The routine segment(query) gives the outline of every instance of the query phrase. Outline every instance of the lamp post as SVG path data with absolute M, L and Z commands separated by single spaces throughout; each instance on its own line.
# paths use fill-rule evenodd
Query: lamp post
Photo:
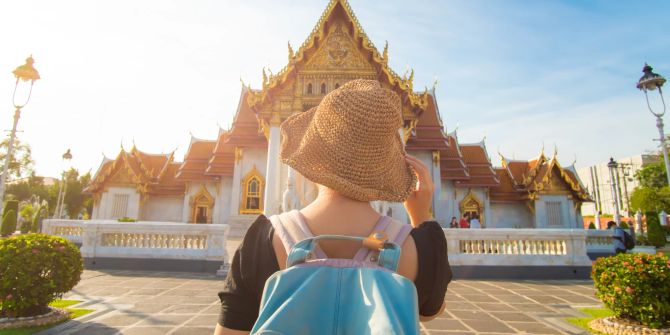
M 656 118 L 656 125 L 658 129 L 660 137 L 659 139 L 661 148 L 663 153 L 668 183 L 670 186 L 670 162 L 669 162 L 667 149 L 665 145 L 666 141 L 663 129 L 664 125 L 662 117 L 665 115 L 666 107 L 662 91 L 662 87 L 666 80 L 665 78 L 658 74 L 654 73 L 652 67 L 645 63 L 643 70 L 644 75 L 639 80 L 636 87 L 644 92 L 647 104 L 650 111 Z M 661 113 L 655 113 L 651 107 L 648 96 L 648 91 L 654 91 L 657 87 L 660 96 L 663 108 Z
M 66 194 L 67 188 L 67 184 L 65 176 L 69 166 L 69 162 L 72 160 L 72 155 L 69 148 L 67 150 L 62 156 L 64 164 L 64 168 L 62 172 L 61 185 L 60 183 L 59 191 L 56 208 L 54 212 L 54 217 L 60 219 L 62 218 L 62 214 L 64 205 L 64 198 Z
M 26 60 L 26 63 L 18 67 L 13 71 L 16 81 L 12 98 L 15 110 L 12 128 L 9 141 L 2 174 L 0 177 L 0 213 L 4 206 L 4 199 L 5 185 L 9 167 L 13 153 L 18 121 L 20 117 L 21 109 L 26 106 L 30 99 L 34 82 L 40 78 L 38 71 L 33 67 L 34 61 L 31 54 Z M 28 84 L 29 81 L 28 95 L 21 101 L 17 101 L 17 90 L 20 84 Z
M 615 211 L 615 215 L 614 219 L 618 226 L 620 222 L 620 216 L 618 198 L 617 187 L 615 178 L 617 167 L 618 169 L 618 163 L 611 158 L 607 165 L 609 169 L 610 178 L 610 182 L 612 190 L 613 203 Z

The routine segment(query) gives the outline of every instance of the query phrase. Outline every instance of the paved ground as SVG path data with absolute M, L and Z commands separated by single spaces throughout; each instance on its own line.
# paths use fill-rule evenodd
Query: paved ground
M 218 298 L 216 294 L 222 283 L 222 278 L 204 274 L 114 271 L 99 272 L 86 270 L 78 286 L 63 297 L 83 300 L 82 307 L 93 308 L 96 312 L 53 328 L 40 334 L 140 334 L 144 335 L 161 334 L 212 334 L 219 308 Z M 443 315 L 433 321 L 422 324 L 423 334 L 581 334 L 579 330 L 569 326 L 561 319 L 579 314 L 574 308 L 600 305 L 594 294 L 592 284 L 586 281 L 486 281 L 461 280 L 452 282 L 446 299 L 448 308 Z

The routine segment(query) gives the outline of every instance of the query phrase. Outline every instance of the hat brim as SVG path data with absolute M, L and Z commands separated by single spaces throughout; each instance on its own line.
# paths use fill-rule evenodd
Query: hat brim
M 295 114 L 284 121 L 281 126 L 281 142 L 280 157 L 283 163 L 293 168 L 311 181 L 333 189 L 350 198 L 361 201 L 370 201 L 379 200 L 395 202 L 402 202 L 409 196 L 416 186 L 417 178 L 412 168 L 405 159 L 406 155 L 403 144 L 399 135 L 392 141 L 390 147 L 379 148 L 380 154 L 369 157 L 363 163 L 370 167 L 364 176 L 352 175 L 346 167 L 347 164 L 358 164 L 360 157 L 349 157 L 355 156 L 355 148 L 342 148 L 334 147 L 332 143 L 326 143 L 316 130 L 312 121 L 319 107 L 315 107 L 305 112 Z

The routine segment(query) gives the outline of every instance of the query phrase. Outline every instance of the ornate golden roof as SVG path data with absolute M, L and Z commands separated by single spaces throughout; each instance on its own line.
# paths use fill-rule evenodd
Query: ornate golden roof
M 276 74 L 268 74 L 263 70 L 262 90 L 252 90 L 249 86 L 248 104 L 253 108 L 272 99 L 272 90 L 282 86 L 300 66 L 307 62 L 308 51 L 316 47 L 327 37 L 327 23 L 339 7 L 343 10 L 353 27 L 352 37 L 356 40 L 362 49 L 370 53 L 371 62 L 378 66 L 380 79 L 385 78 L 391 86 L 395 86 L 404 93 L 413 109 L 423 111 L 428 105 L 428 89 L 421 93 L 413 92 L 413 84 L 414 72 L 407 73 L 401 77 L 388 66 L 388 42 L 381 54 L 364 31 L 349 4 L 347 0 L 331 0 L 322 14 L 313 30 L 297 51 L 295 53 L 289 43 L 288 54 L 289 60 L 287 65 Z

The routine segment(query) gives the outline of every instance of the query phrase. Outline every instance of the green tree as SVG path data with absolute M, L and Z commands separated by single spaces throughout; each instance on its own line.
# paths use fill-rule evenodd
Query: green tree
M 8 180 L 12 178 L 20 178 L 28 176 L 32 174 L 34 162 L 31 155 L 31 149 L 29 145 L 21 142 L 17 137 L 14 142 L 13 152 L 8 169 Z M 6 158 L 9 141 L 9 138 L 5 138 L 0 144 L 0 161 L 3 165 Z
M 646 166 L 636 172 L 635 176 L 640 183 L 640 187 L 653 188 L 658 189 L 668 185 L 665 166 L 663 162 L 651 164 Z
M 69 217 L 74 219 L 78 218 L 79 214 L 84 210 L 89 214 L 92 206 L 92 198 L 88 195 L 82 193 L 83 189 L 88 185 L 91 179 L 91 174 L 88 172 L 80 176 L 78 171 L 73 168 L 66 172 L 65 177 L 67 185 L 66 193 L 64 199 L 65 209 Z
M 647 235 L 649 242 L 653 245 L 658 248 L 662 247 L 666 244 L 665 234 L 663 230 L 660 225 L 660 220 L 659 216 L 657 212 L 650 211 L 645 213 L 647 223 L 648 231 Z
M 35 176 L 33 172 L 29 177 L 8 185 L 6 191 L 6 197 L 13 196 L 14 199 L 25 202 L 34 202 L 32 199 L 36 197 L 42 200 L 46 200 L 48 202 L 49 208 L 54 208 L 57 200 L 59 184 L 58 182 L 47 186 L 43 177 Z

